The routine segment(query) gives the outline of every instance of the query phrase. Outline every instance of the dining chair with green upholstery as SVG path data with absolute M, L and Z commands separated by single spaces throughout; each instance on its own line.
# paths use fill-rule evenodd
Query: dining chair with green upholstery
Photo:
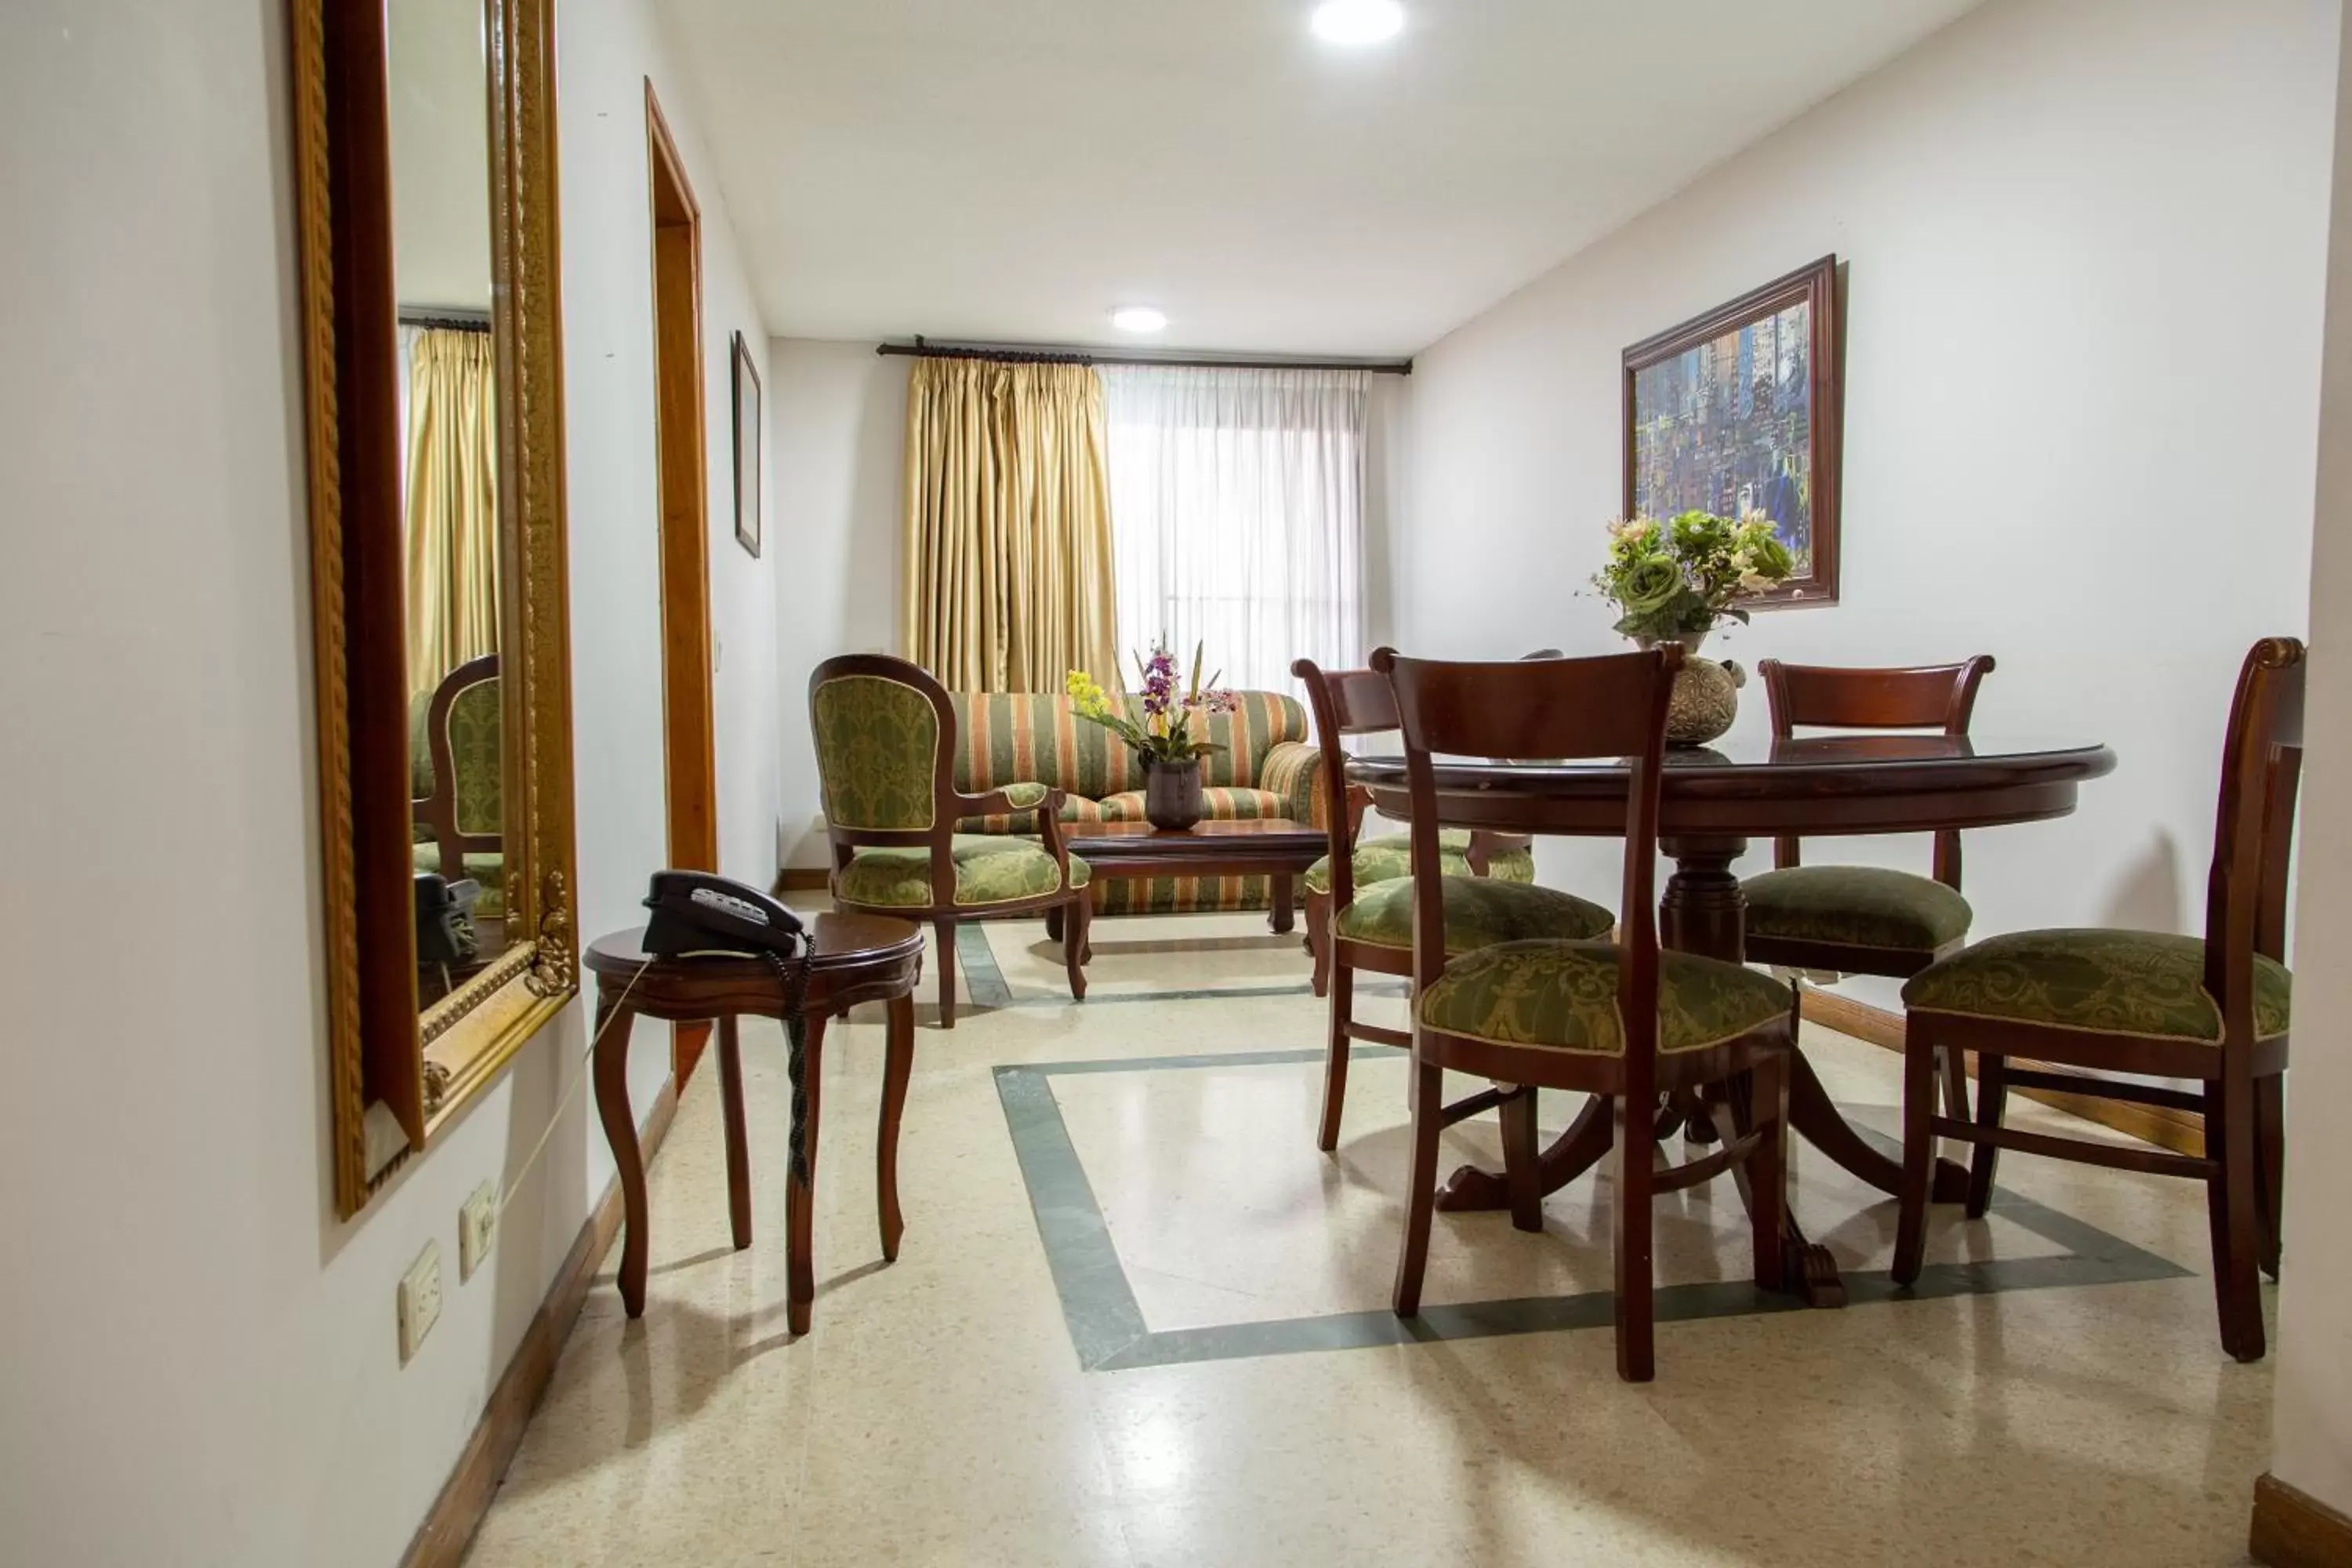
M 1682 649 L 1673 646 L 1595 658 L 1505 663 L 1451 663 L 1408 658 L 1382 647 L 1370 661 L 1392 686 L 1411 793 L 1413 991 L 1411 1165 L 1392 1307 L 1401 1317 L 1418 1315 L 1435 1197 L 1444 1070 L 1490 1079 L 1501 1099 L 1507 1182 L 1515 1227 L 1540 1232 L 1536 1094 L 1541 1087 L 1584 1092 L 1610 1102 L 1618 1371 L 1629 1382 L 1654 1376 L 1653 1199 L 1744 1165 L 1750 1202 L 1754 1277 L 1774 1289 L 1783 1279 L 1787 1111 L 1794 1021 L 1792 991 L 1757 969 L 1659 948 L 1655 889 L 1664 728 Z M 1444 895 L 1433 755 L 1623 759 L 1628 777 L 1619 940 L 1511 940 L 1458 953 L 1448 937 L 1455 903 Z M 1718 1095 L 1731 1106 L 1734 1137 L 1680 1166 L 1655 1168 L 1654 1122 L 1661 1095 Z
M 1961 890 L 1961 835 L 1949 829 L 1935 833 L 1931 877 L 1879 866 L 1801 865 L 1799 838 L 1775 840 L 1775 868 L 1743 881 L 1745 954 L 1748 961 L 1792 971 L 1907 979 L 1963 945 L 1974 917 Z M 1895 668 L 1799 666 L 1767 658 L 1759 662 L 1777 745 L 1793 743 L 1799 728 L 1842 731 L 1939 730 L 1948 737 L 1967 736 L 1979 685 L 1996 665 L 1991 656 L 1978 656 L 1955 665 Z M 1965 1063 L 1956 1055 L 1938 1064 L 1948 1111 L 1956 1117 L 1968 1115 Z
M 467 661 L 450 672 L 414 704 L 412 731 L 412 858 L 415 870 L 437 874 L 451 881 L 470 878 L 480 883 L 481 894 L 473 912 L 480 919 L 500 919 L 504 912 L 502 712 L 499 655 L 491 653 Z
M 1412 972 L 1409 834 L 1360 841 L 1357 832 L 1368 796 L 1345 783 L 1345 737 L 1395 731 L 1397 712 L 1387 679 L 1369 669 L 1328 671 L 1301 658 L 1292 671 L 1305 684 L 1323 757 L 1320 773 L 1331 851 L 1307 872 L 1308 935 L 1315 955 L 1315 993 L 1331 1000 L 1325 1083 L 1317 1145 L 1327 1153 L 1337 1149 L 1352 1041 L 1407 1047 L 1408 1032 L 1361 1022 L 1352 1016 L 1355 971 L 1409 977 Z M 1615 922 L 1611 911 L 1571 894 L 1534 884 L 1532 851 L 1527 840 L 1476 831 L 1443 829 L 1438 839 L 1451 940 L 1458 952 L 1490 942 L 1538 937 L 1574 939 L 1605 936 Z M 1448 1121 L 1460 1121 L 1498 1102 L 1484 1095 L 1469 1097 L 1449 1111 Z
M 932 923 L 937 937 L 940 1025 L 952 1028 L 956 1014 L 956 931 L 964 922 L 1062 912 L 1061 939 L 1071 994 L 1083 1001 L 1090 909 L 1087 865 L 1066 852 L 1058 820 L 1064 792 L 1043 784 L 1016 783 L 978 795 L 961 792 L 952 782 L 958 742 L 953 701 L 933 676 L 908 661 L 880 655 L 851 655 L 826 660 L 812 675 L 809 689 L 812 723 L 834 866 L 829 886 L 836 908 Z M 957 833 L 956 825 L 967 817 L 1025 814 L 1034 821 L 1036 836 Z
M 1923 1273 L 1933 1148 L 1939 1135 L 1974 1143 L 1967 1215 L 1981 1219 L 1991 1202 L 1997 1155 L 2003 1149 L 2206 1183 L 2221 1343 L 2238 1361 L 2260 1360 L 2265 1348 L 2257 1269 L 2277 1276 L 2284 1152 L 2284 1075 L 2287 1067 L 2292 981 L 2284 961 L 2293 826 L 2301 762 L 2305 664 L 2301 642 L 2279 637 L 2254 644 L 2242 665 L 2226 731 L 2203 937 L 2095 928 L 2026 931 L 1996 936 L 1936 963 L 1906 984 L 1905 1162 L 1893 1279 L 1914 1285 Z M 2202 1113 L 2202 1157 L 2007 1129 L 2001 1124 L 2007 1090 L 2034 1088 Z M 1979 1084 L 1975 1119 L 1934 1115 L 1934 1053 L 1976 1052 Z M 2113 1073 L 2197 1081 L 2199 1091 L 2099 1076 Z

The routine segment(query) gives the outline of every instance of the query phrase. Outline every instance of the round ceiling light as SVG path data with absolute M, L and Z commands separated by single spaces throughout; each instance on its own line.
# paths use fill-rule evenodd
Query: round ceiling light
M 1312 13 L 1311 26 L 1318 38 L 1338 46 L 1359 47 L 1381 42 L 1398 35 L 1404 24 L 1404 11 L 1398 0 L 1326 0 Z
M 1120 331 L 1138 333 L 1158 332 L 1167 326 L 1167 317 L 1161 310 L 1149 306 L 1136 305 L 1118 308 L 1111 311 L 1110 318 L 1114 326 Z

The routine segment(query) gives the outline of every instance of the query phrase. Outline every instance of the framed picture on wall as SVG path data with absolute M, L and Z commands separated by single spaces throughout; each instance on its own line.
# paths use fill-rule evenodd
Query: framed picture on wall
M 1623 351 L 1624 514 L 1668 518 L 1692 509 L 1736 518 L 1752 510 L 1770 516 L 1798 562 L 1795 574 L 1754 603 L 1794 605 L 1835 603 L 1838 584 L 1839 463 L 1842 420 L 1837 260 L 1833 254 Z
M 739 542 L 755 559 L 761 554 L 761 386 L 746 339 L 738 331 L 732 341 L 732 380 L 735 532 Z

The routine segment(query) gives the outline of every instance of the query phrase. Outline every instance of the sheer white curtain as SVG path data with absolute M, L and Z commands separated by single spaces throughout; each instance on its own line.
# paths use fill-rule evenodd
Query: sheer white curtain
M 1357 667 L 1363 659 L 1365 440 L 1369 373 L 1356 371 L 1235 370 L 1105 365 L 1099 367 L 1106 390 L 1118 630 L 1124 654 L 1164 635 L 1182 657 L 1204 641 L 1207 661 L 1232 689 L 1295 691 L 1290 662 L 1304 656 L 1329 667 Z

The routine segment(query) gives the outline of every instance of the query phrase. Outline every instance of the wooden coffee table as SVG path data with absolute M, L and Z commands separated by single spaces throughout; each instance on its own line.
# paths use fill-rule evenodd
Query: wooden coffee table
M 1294 926 L 1294 878 L 1328 852 L 1328 833 L 1286 818 L 1205 821 L 1186 831 L 1171 832 L 1140 822 L 1065 826 L 1064 837 L 1071 855 L 1085 859 L 1094 879 L 1263 875 L 1271 879 L 1269 921 L 1274 932 L 1288 932 Z

